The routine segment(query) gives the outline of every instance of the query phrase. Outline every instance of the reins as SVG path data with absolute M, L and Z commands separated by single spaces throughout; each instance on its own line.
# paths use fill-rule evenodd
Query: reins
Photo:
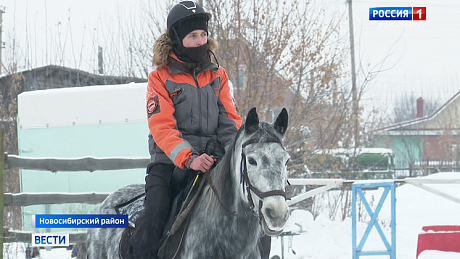
M 204 174 L 205 180 L 207 181 L 211 189 L 215 195 L 219 203 L 224 209 L 227 213 L 228 214 L 232 216 L 237 216 L 237 214 L 234 210 L 233 212 L 228 209 L 223 203 L 220 198 L 216 188 L 212 181 L 210 176 L 209 175 L 210 170 L 209 170 L 205 173 Z

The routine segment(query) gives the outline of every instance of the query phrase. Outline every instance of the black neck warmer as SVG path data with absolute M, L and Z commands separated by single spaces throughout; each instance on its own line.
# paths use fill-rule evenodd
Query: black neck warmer
M 190 48 L 186 48 L 181 44 L 173 48 L 173 51 L 178 58 L 182 61 L 186 62 L 187 63 L 201 63 L 205 60 L 210 58 L 208 51 L 208 43 L 198 47 Z

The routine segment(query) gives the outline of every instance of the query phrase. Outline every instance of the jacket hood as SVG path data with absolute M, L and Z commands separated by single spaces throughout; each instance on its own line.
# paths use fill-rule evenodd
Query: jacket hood
M 165 67 L 168 63 L 168 58 L 169 54 L 172 50 L 172 41 L 170 37 L 169 38 L 169 33 L 167 29 L 155 42 L 153 48 L 154 55 L 153 58 L 153 65 L 159 68 Z M 208 38 L 209 49 L 213 52 L 218 49 L 218 43 L 214 40 L 210 38 Z

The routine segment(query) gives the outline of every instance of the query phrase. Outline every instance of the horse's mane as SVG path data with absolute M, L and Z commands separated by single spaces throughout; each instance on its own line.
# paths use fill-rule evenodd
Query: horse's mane
M 237 187 L 238 183 L 232 182 L 232 173 L 230 172 L 232 160 L 232 156 L 235 155 L 236 146 L 238 141 L 245 130 L 245 125 L 243 124 L 237 133 L 232 143 L 221 160 L 213 170 L 209 172 L 212 180 L 219 193 L 219 197 L 209 194 L 213 191 L 208 187 L 204 196 L 209 197 L 209 200 L 206 207 L 207 215 L 212 215 L 215 208 L 222 206 L 218 199 L 226 206 L 231 206 L 234 199 L 234 194 L 233 190 Z M 254 143 L 264 143 L 268 138 L 277 139 L 281 143 L 282 136 L 276 132 L 271 124 L 264 122 L 259 122 L 259 129 L 248 139 L 254 140 Z M 234 209 L 229 207 L 228 207 L 225 209 Z
M 216 208 L 222 206 L 218 199 L 221 199 L 222 203 L 228 206 L 232 202 L 234 197 L 231 195 L 220 195 L 225 192 L 221 189 L 227 185 L 228 188 L 235 188 L 231 179 L 230 169 L 231 167 L 232 154 L 235 152 L 236 144 L 237 140 L 241 134 L 244 130 L 244 124 L 237 133 L 236 135 L 221 161 L 217 164 L 215 168 L 209 172 L 210 176 L 214 184 L 218 191 L 220 191 L 219 197 L 214 196 L 209 194 L 213 191 L 208 187 L 204 196 L 210 199 L 206 205 L 206 209 L 207 213 L 204 215 L 212 215 Z

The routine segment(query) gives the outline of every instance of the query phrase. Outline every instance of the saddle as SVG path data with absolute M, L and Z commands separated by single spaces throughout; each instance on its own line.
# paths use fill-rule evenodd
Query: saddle
M 159 258 L 164 259 L 174 258 L 180 247 L 180 242 L 184 234 L 188 224 L 189 214 L 205 182 L 206 182 L 201 175 L 201 172 L 194 174 L 187 170 L 176 168 L 173 173 L 171 182 L 173 193 L 178 193 L 175 197 L 171 205 L 171 210 L 163 232 L 163 238 L 160 240 L 161 246 L 158 252 Z M 129 227 L 124 230 L 119 245 L 119 255 L 120 259 L 129 259 L 131 244 L 130 239 L 135 228 L 134 224 L 140 212 L 132 214 L 133 210 L 131 209 L 137 202 L 143 202 L 142 197 L 146 195 L 143 193 L 124 203 L 116 205 L 115 209 L 118 214 L 129 214 Z M 222 158 L 225 152 L 216 140 L 211 139 L 207 144 L 205 150 L 206 154 L 211 154 L 218 158 Z

